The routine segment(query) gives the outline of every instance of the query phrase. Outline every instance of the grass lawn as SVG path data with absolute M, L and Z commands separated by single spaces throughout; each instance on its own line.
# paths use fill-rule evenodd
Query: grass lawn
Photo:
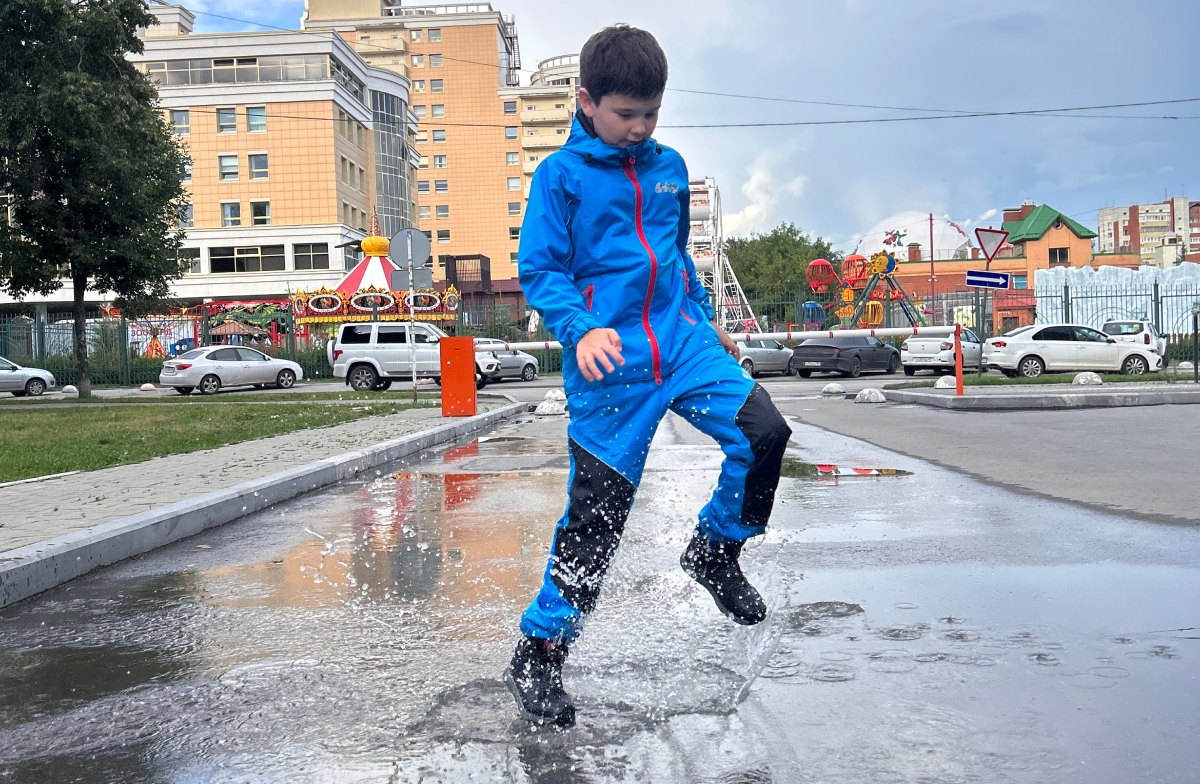
M 153 396 L 130 390 L 125 396 L 115 397 L 110 396 L 82 398 L 55 394 L 34 398 L 0 397 L 0 405 L 99 404 L 177 405 L 202 404 L 235 404 L 247 402 L 269 402 L 276 403 L 326 401 L 362 401 L 412 404 L 412 390 L 380 392 L 358 392 L 347 389 L 343 392 L 306 392 L 290 391 L 282 393 L 242 392 L 230 392 L 207 397 L 195 395 L 185 398 L 174 395 L 169 397 Z M 431 403 L 440 400 L 440 391 L 419 391 L 417 400 Z
M 367 417 L 394 413 L 414 407 L 409 402 L 380 402 L 377 395 L 362 405 L 298 405 L 287 403 L 217 403 L 169 400 L 158 404 L 62 407 L 55 406 L 6 410 L 0 414 L 0 482 L 143 461 L 153 457 L 196 451 L 300 430 L 328 426 Z
M 1071 384 L 1077 373 L 1046 374 L 1033 378 L 1016 377 L 1012 378 L 994 373 L 989 373 L 981 375 L 973 372 L 963 372 L 964 386 L 1001 386 L 1063 384 Z M 1174 375 L 1158 372 L 1139 375 L 1129 375 L 1100 373 L 1105 384 L 1120 383 L 1174 382 Z M 932 388 L 939 376 L 935 375 L 922 380 L 887 385 L 888 389 Z

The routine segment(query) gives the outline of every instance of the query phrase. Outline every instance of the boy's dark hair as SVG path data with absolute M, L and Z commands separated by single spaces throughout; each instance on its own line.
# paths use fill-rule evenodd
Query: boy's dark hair
M 580 83 L 597 103 L 607 94 L 618 94 L 640 99 L 652 98 L 664 93 L 668 72 L 667 61 L 664 52 L 652 34 L 626 24 L 618 24 L 601 30 L 590 37 L 580 52 Z

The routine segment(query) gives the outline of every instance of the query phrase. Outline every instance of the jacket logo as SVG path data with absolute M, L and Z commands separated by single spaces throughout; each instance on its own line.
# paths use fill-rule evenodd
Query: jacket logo
M 678 193 L 680 187 L 677 183 L 660 181 L 655 184 L 655 193 Z

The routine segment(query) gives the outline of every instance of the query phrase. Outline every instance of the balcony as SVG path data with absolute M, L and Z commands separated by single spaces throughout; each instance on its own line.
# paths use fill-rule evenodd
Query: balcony
M 550 134 L 540 135 L 524 136 L 521 140 L 523 149 L 556 149 L 562 145 L 567 139 L 567 135 Z
M 570 122 L 572 115 L 570 108 L 558 108 L 531 110 L 526 110 L 521 112 L 520 117 L 522 123 L 527 125 L 552 123 L 565 125 Z

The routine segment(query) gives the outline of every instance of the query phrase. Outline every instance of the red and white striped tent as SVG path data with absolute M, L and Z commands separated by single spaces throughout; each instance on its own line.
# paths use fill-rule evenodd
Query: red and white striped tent
M 348 298 L 359 291 L 373 287 L 378 290 L 391 291 L 390 281 L 391 273 L 400 268 L 386 256 L 372 256 L 368 255 L 351 270 L 347 274 L 334 288 Z

